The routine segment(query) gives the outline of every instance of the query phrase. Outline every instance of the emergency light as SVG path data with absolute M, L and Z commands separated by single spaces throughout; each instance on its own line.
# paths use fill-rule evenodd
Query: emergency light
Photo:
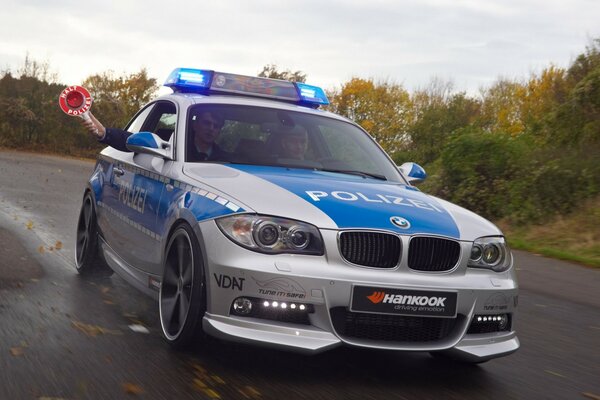
M 186 68 L 176 68 L 169 76 L 164 84 L 175 92 L 190 92 L 206 94 L 227 94 L 252 96 L 275 99 L 315 108 L 321 105 L 328 105 L 329 102 L 325 93 L 322 88 L 306 84 L 275 79 L 240 75 L 206 70 Z
M 83 87 L 75 85 L 66 88 L 62 91 L 59 97 L 59 104 L 63 112 L 71 116 L 78 116 L 86 120 L 91 121 L 91 119 L 88 112 L 92 104 L 92 98 L 89 92 Z

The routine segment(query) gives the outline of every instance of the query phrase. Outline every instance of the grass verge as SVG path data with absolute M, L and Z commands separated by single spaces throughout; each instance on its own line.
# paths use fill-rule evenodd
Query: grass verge
M 505 220 L 498 223 L 504 232 L 511 248 L 524 250 L 544 255 L 549 257 L 571 261 L 593 267 L 600 268 L 600 196 L 585 203 L 572 213 L 564 216 L 557 216 L 549 220 L 545 225 L 514 226 Z

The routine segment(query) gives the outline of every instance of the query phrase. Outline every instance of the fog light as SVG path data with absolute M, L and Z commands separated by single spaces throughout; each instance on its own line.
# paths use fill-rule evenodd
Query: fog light
M 235 298 L 233 305 L 233 309 L 236 314 L 243 315 L 247 315 L 251 313 L 252 309 L 252 301 L 249 299 L 244 297 L 240 297 L 236 299 Z
M 510 330 L 510 318 L 509 314 L 497 314 L 495 315 L 475 315 L 471 323 L 467 332 L 472 334 L 477 333 L 485 333 L 500 332 Z
M 499 322 L 499 325 L 498 323 L 499 328 L 501 331 L 506 329 L 508 324 L 509 319 L 507 314 L 503 314 L 498 318 Z

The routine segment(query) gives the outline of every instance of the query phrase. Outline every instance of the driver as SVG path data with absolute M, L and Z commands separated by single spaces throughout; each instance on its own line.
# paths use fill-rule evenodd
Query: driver
M 197 162 L 198 161 L 228 161 L 230 154 L 218 146 L 215 142 L 219 135 L 224 123 L 224 119 L 220 113 L 209 111 L 202 111 L 192 117 L 191 128 L 193 137 L 190 146 L 188 146 L 187 161 Z M 100 142 L 108 145 L 118 150 L 126 152 L 130 151 L 126 146 L 127 138 L 133 133 L 115 128 L 105 128 L 95 117 L 91 112 L 89 112 L 90 120 L 82 120 L 82 124 L 86 127 L 89 133 Z

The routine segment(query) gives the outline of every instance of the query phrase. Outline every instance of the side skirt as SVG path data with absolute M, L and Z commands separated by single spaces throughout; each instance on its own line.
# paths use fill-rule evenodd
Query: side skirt
M 99 243 L 106 261 L 113 270 L 123 279 L 140 291 L 158 301 L 159 297 L 159 284 L 161 277 L 147 273 L 130 265 L 120 258 L 117 254 L 105 241 L 100 235 L 99 237 Z

